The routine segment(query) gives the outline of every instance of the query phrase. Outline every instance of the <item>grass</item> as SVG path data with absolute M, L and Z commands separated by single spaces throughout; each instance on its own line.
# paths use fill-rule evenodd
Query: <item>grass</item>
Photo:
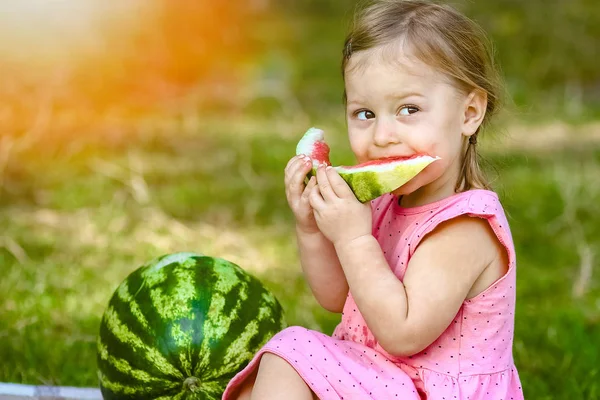
M 94 125 L 110 124 L 93 104 L 79 103 L 78 90 L 58 87 L 56 105 L 46 105 L 45 94 L 53 84 L 44 73 L 39 92 L 26 84 L 10 96 L 11 84 L 6 85 L 7 102 L 18 100 L 14 112 L 3 112 L 0 119 L 19 122 L 10 131 L 32 130 L 23 138 L 0 135 L 0 375 L 0 381 L 15 383 L 96 386 L 95 340 L 101 316 L 116 286 L 135 268 L 161 254 L 178 251 L 196 251 L 226 258 L 257 275 L 278 296 L 286 311 L 288 322 L 331 333 L 340 318 L 318 307 L 300 272 L 293 234 L 293 221 L 284 197 L 282 171 L 302 132 L 311 124 L 342 133 L 343 125 L 328 118 L 339 103 L 343 84 L 337 68 L 348 14 L 355 2 L 297 0 L 280 3 L 289 14 L 275 14 L 246 33 L 261 43 L 261 54 L 253 59 L 240 93 L 229 87 L 220 97 L 201 86 L 191 88 L 187 114 L 174 118 L 159 113 L 146 121 L 120 121 L 119 115 L 128 115 L 127 98 L 108 97 L 114 125 L 103 131 Z M 596 211 L 600 200 L 600 134 L 596 60 L 592 57 L 598 7 L 583 0 L 540 5 L 536 1 L 508 4 L 461 1 L 495 38 L 515 104 L 516 125 L 506 128 L 512 138 L 498 142 L 482 140 L 487 158 L 495 168 L 496 186 L 509 216 L 518 256 L 518 295 L 514 354 L 527 399 L 600 399 L 600 289 L 597 269 L 600 229 Z M 328 137 L 337 165 L 354 162 L 342 134 Z M 161 68 L 145 63 L 146 52 L 135 49 L 131 61 L 156 78 L 146 84 L 160 86 Z M 86 85 L 109 95 L 116 84 L 95 67 Z M 199 45 L 182 29 L 182 37 L 175 37 L 185 50 Z M 136 75 L 122 65 L 118 55 L 110 58 L 119 71 L 127 71 L 126 82 Z M 546 123 L 548 115 L 558 115 L 569 124 Z M 194 70 L 197 62 L 211 61 L 196 57 L 185 65 Z M 223 114 L 223 108 L 243 110 L 241 115 Z M 550 20 L 557 23 L 553 30 L 544 29 Z M 6 73 L 10 84 L 19 80 Z M 162 60 L 176 64 L 180 58 Z M 147 103 L 158 103 L 150 96 Z
M 0 269 L 3 273 L 0 288 L 0 381 L 36 384 L 96 386 L 95 341 L 101 315 L 115 287 L 135 268 L 157 255 L 178 251 L 197 251 L 229 259 L 258 276 L 277 295 L 286 310 L 288 322 L 331 333 L 340 317 L 318 308 L 300 272 L 293 235 L 293 221 L 283 194 L 282 171 L 304 127 L 300 123 L 242 118 L 225 123 L 217 118 L 206 120 L 199 129 L 178 129 L 158 132 L 142 140 L 134 138 L 115 148 L 81 145 L 81 151 L 70 156 L 42 160 L 40 148 L 32 148 L 17 169 L 5 171 L 0 213 Z M 527 399 L 600 399 L 600 289 L 596 275 L 587 275 L 596 262 L 600 226 L 595 215 L 600 199 L 600 149 L 596 145 L 565 146 L 533 151 L 495 143 L 484 150 L 495 169 L 496 185 L 508 213 L 518 254 L 518 297 L 514 354 Z M 334 149 L 333 161 L 339 164 L 353 162 L 342 134 L 328 137 Z M 329 131 L 342 132 L 342 125 L 331 125 Z

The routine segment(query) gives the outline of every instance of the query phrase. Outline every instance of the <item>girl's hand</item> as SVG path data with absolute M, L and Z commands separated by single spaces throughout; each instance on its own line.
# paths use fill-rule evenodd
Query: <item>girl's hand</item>
M 297 228 L 304 233 L 315 233 L 320 231 L 316 223 L 312 207 L 310 206 L 308 196 L 316 184 L 316 180 L 313 176 L 307 185 L 304 184 L 305 177 L 312 168 L 312 161 L 307 156 L 294 156 L 288 163 L 285 169 L 285 190 L 288 203 L 295 217 Z
M 346 244 L 360 237 L 372 235 L 372 217 L 370 203 L 360 203 L 348 185 L 334 168 L 321 166 L 317 170 L 317 184 L 311 191 L 309 198 L 318 227 L 325 236 L 335 245 Z

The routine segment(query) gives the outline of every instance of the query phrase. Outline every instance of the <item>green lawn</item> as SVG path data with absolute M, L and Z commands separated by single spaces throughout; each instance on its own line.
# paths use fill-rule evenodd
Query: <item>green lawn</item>
M 173 127 L 144 138 L 135 135 L 119 145 L 86 147 L 84 140 L 79 151 L 44 157 L 51 149 L 32 149 L 25 162 L 3 174 L 4 190 L 0 199 L 0 269 L 3 273 L 0 289 L 0 380 L 20 383 L 95 386 L 95 338 L 102 313 L 114 289 L 132 270 L 153 257 L 174 251 L 196 251 L 229 259 L 257 275 L 275 292 L 286 310 L 288 322 L 331 333 L 339 318 L 317 307 L 301 275 L 293 235 L 293 221 L 283 194 L 282 171 L 306 125 L 228 117 L 229 124 L 214 118 L 196 130 Z M 485 151 L 495 169 L 496 185 L 508 213 L 518 253 L 518 297 L 514 354 L 527 399 L 600 399 L 600 291 L 597 277 L 579 276 L 595 263 L 600 234 L 597 211 L 600 200 L 600 149 L 596 146 L 585 145 L 550 151 Z M 329 126 L 333 162 L 340 164 L 352 162 L 340 125 Z

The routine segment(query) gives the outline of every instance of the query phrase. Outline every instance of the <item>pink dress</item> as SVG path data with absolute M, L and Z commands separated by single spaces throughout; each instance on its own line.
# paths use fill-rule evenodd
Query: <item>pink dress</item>
M 341 320 L 331 337 L 319 332 L 296 326 L 287 328 L 276 335 L 258 352 L 249 365 L 231 380 L 222 398 L 228 399 L 232 389 L 241 383 L 257 365 L 263 352 L 271 352 L 288 361 L 321 400 L 338 399 L 519 400 L 523 399 L 523 393 L 512 353 L 514 327 L 516 267 L 514 246 L 505 214 L 496 193 L 485 190 L 470 190 L 433 203 L 413 208 L 401 208 L 393 195 L 384 195 L 372 202 L 373 216 L 373 234 L 378 240 L 390 266 L 399 280 L 403 279 L 409 261 L 420 240 L 440 223 L 460 215 L 467 215 L 486 219 L 508 252 L 509 266 L 508 272 L 478 296 L 464 301 L 454 320 L 435 342 L 419 353 L 408 357 L 395 357 L 387 353 L 379 344 L 367 326 L 350 293 L 345 304 Z

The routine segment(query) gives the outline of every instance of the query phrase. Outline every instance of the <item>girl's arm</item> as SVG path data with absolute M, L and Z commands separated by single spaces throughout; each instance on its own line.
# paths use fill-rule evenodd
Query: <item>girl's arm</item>
M 285 169 L 285 176 L 286 196 L 290 207 L 294 214 L 296 221 L 296 234 L 301 264 L 306 278 L 317 301 L 326 309 L 332 312 L 341 312 L 348 292 L 348 285 L 345 278 L 336 253 L 331 242 L 327 239 L 319 229 L 316 223 L 313 210 L 309 203 L 309 195 L 316 186 L 316 180 L 313 176 L 305 186 L 304 181 L 312 166 L 312 162 L 307 158 L 300 156 L 294 156 L 288 163 Z
M 332 243 L 320 232 L 306 233 L 296 228 L 296 233 L 299 251 L 301 265 L 312 292 L 316 299 L 322 307 L 331 312 L 341 313 L 348 293 L 348 284 L 336 252 Z
M 423 239 L 410 260 L 403 282 L 393 274 L 376 239 L 370 235 L 362 236 L 350 242 L 336 243 L 335 247 L 355 301 L 367 324 L 380 344 L 388 353 L 398 356 L 408 356 L 423 350 L 439 337 L 452 321 L 477 280 L 488 267 L 507 266 L 506 252 L 485 220 L 464 216 L 440 224 L 434 231 Z M 490 284 L 501 276 L 485 274 Z

